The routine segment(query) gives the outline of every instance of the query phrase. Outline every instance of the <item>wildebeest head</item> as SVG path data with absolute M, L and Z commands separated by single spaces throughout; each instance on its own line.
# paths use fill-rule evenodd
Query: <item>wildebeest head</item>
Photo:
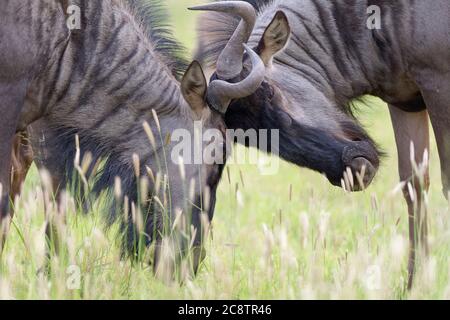
M 183 163 L 186 177 L 182 178 L 193 181 L 200 176 L 199 186 L 204 188 L 194 195 L 195 198 L 194 209 L 198 211 L 202 208 L 207 212 L 211 220 L 215 204 L 215 197 L 216 191 L 226 159 L 226 149 L 225 124 L 223 115 L 216 111 L 208 107 L 206 102 L 207 82 L 201 66 L 198 62 L 193 62 L 188 69 L 181 82 L 181 90 L 183 98 L 190 105 L 192 112 L 191 124 L 194 119 L 194 125 L 191 129 L 191 149 L 193 154 L 191 158 L 192 162 L 189 164 Z M 195 153 L 199 153 L 201 160 L 198 164 L 195 161 Z M 196 143 L 201 145 L 198 151 L 195 147 Z M 195 122 L 200 124 L 196 127 Z M 195 132 L 200 129 L 202 132 Z M 207 135 L 210 129 L 211 134 Z M 197 168 L 201 171 L 197 172 Z
M 160 139 L 155 135 L 160 135 L 161 142 L 154 142 L 159 150 L 151 154 L 151 159 L 147 159 L 146 163 L 151 163 L 154 172 L 167 172 L 167 193 L 161 196 L 166 198 L 167 206 L 163 209 L 171 213 L 171 223 L 177 219 L 176 214 L 183 212 L 190 221 L 186 221 L 197 229 L 192 236 L 196 238 L 193 243 L 196 247 L 201 245 L 201 214 L 206 213 L 210 221 L 213 215 L 216 198 L 216 192 L 226 160 L 226 152 L 225 125 L 223 115 L 207 106 L 206 102 L 207 82 L 200 64 L 195 61 L 189 66 L 181 81 L 180 86 L 181 95 L 179 104 L 183 107 L 178 109 L 185 114 L 172 116 L 163 115 L 159 117 L 159 124 L 161 133 L 150 133 L 156 140 Z M 164 148 L 159 148 L 163 144 Z M 196 263 L 200 262 L 196 258 Z
M 285 14 L 280 10 L 266 22 L 264 30 L 259 24 L 256 28 L 257 16 L 255 9 L 248 3 L 240 1 L 224 1 L 196 7 L 190 9 L 212 11 L 236 15 L 242 18 L 241 22 L 218 57 L 208 90 L 208 102 L 215 109 L 224 114 L 228 128 L 279 130 L 279 146 L 270 145 L 270 149 L 279 151 L 279 155 L 287 161 L 324 173 L 332 184 L 342 187 L 344 180 L 348 189 L 358 191 L 370 184 L 379 166 L 379 153 L 374 144 L 354 118 L 345 108 L 337 105 L 332 98 L 327 96 L 316 87 L 311 79 L 289 67 L 289 63 L 277 63 L 273 58 L 278 52 L 285 50 L 291 34 L 289 23 Z M 248 81 L 244 84 L 236 85 L 244 78 Z
M 110 147 L 115 151 L 110 153 L 96 181 L 96 192 L 100 192 L 115 185 L 116 205 L 125 203 L 125 210 L 115 210 L 113 218 L 119 218 L 118 213 L 124 211 L 128 222 L 122 225 L 126 238 L 126 251 L 135 255 L 139 239 L 148 245 L 155 240 L 158 244 L 165 237 L 170 236 L 175 228 L 181 228 L 182 239 L 177 239 L 180 252 L 186 252 L 192 245 L 194 249 L 194 269 L 197 269 L 200 259 L 204 223 L 211 221 L 214 210 L 216 190 L 222 173 L 226 155 L 224 116 L 208 107 L 206 100 L 207 82 L 199 62 L 193 62 L 188 68 L 181 81 L 172 80 L 175 91 L 170 98 L 172 108 L 167 111 L 162 110 L 145 113 L 144 118 L 136 121 L 136 125 L 121 138 L 122 144 Z M 89 145 L 84 149 L 91 150 L 99 147 Z M 209 159 L 205 155 L 211 155 L 214 159 Z M 213 134 L 207 135 L 209 129 Z

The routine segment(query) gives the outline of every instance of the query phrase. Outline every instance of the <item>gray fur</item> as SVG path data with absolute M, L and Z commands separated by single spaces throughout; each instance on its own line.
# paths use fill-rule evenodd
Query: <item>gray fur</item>
M 106 0 L 102 1 L 74 0 L 68 3 L 80 6 L 82 14 L 81 30 L 69 30 L 66 25 L 66 16 L 61 1 L 7 0 L 0 8 L 0 82 L 1 112 L 6 115 L 0 120 L 1 134 L 0 149 L 4 161 L 0 160 L 1 184 L 8 186 L 10 163 L 8 158 L 10 137 L 38 120 L 32 138 L 35 148 L 43 133 L 46 138 L 48 149 L 36 147 L 38 156 L 60 181 L 72 178 L 75 149 L 75 135 L 79 136 L 82 154 L 90 152 L 95 160 L 104 159 L 105 163 L 95 180 L 95 192 L 112 191 L 115 176 L 122 178 L 122 202 L 126 195 L 131 203 L 138 203 L 138 181 L 134 174 L 132 155 L 137 154 L 141 162 L 141 176 L 147 176 L 146 166 L 152 169 L 154 175 L 167 176 L 167 191 L 164 185 L 160 194 L 151 193 L 142 209 L 148 224 L 146 230 L 148 244 L 153 239 L 155 225 L 159 232 L 163 213 L 172 219 L 177 208 L 191 211 L 185 187 L 191 180 L 195 181 L 193 215 L 200 215 L 202 208 L 212 217 L 215 199 L 215 191 L 221 172 L 218 166 L 185 165 L 186 178 L 182 179 L 179 166 L 170 160 L 171 144 L 165 145 L 166 138 L 173 130 L 183 128 L 193 132 L 194 120 L 201 120 L 205 128 L 224 126 L 221 116 L 199 106 L 190 106 L 182 95 L 177 77 L 184 63 L 178 56 L 181 48 L 171 39 L 163 21 L 158 25 L 157 13 L 148 18 L 148 11 L 161 9 L 154 0 L 151 6 L 141 7 L 141 1 Z M 136 248 L 135 229 L 130 217 L 127 227 L 128 249 Z M 156 149 L 151 145 L 143 129 L 144 120 L 149 123 L 156 139 Z M 152 201 L 154 196 L 165 198 L 171 193 L 164 213 Z M 210 208 L 203 208 L 203 187 L 211 190 Z M 1 214 L 7 214 L 7 188 L 4 188 Z M 157 113 L 161 129 L 160 133 L 152 111 Z M 152 213 L 157 213 L 157 222 L 153 218 Z M 167 166 L 162 155 L 167 154 Z M 110 215 L 115 215 L 116 210 L 110 210 Z
M 351 114 L 352 101 L 368 94 L 378 96 L 390 104 L 411 112 L 415 112 L 426 109 L 422 92 L 427 88 L 425 74 L 445 74 L 450 68 L 450 10 L 448 1 L 438 0 L 426 5 L 423 1 L 405 0 L 394 1 L 378 0 L 344 0 L 338 1 L 316 0 L 271 0 L 265 1 L 256 1 L 259 13 L 257 23 L 249 42 L 252 47 L 257 48 L 264 31 L 278 10 L 287 15 L 292 32 L 288 46 L 276 56 L 267 71 L 265 90 L 268 97 L 272 91 L 279 100 L 265 107 L 261 105 L 262 88 L 254 96 L 238 101 L 231 105 L 227 115 L 227 126 L 232 127 L 267 126 L 267 122 L 285 132 L 286 141 L 279 143 L 285 145 L 286 153 L 280 155 L 290 161 L 327 173 L 333 161 L 324 163 L 321 170 L 317 165 L 317 153 L 321 153 L 321 158 L 335 157 L 334 163 L 341 161 L 339 154 L 332 155 L 322 148 L 329 144 L 312 145 L 291 127 L 293 123 L 302 128 L 307 127 L 318 132 L 315 140 L 319 141 L 330 135 L 337 145 L 344 140 L 363 140 L 373 144 Z M 237 25 L 238 20 L 219 13 L 206 13 L 200 20 L 199 29 L 201 44 L 197 57 L 214 70 L 214 62 Z M 371 5 L 380 6 L 382 14 L 382 29 L 373 31 L 367 27 L 367 8 Z M 445 187 L 450 183 L 450 174 L 443 174 Z M 448 164 L 444 159 L 443 170 L 447 170 Z M 342 170 L 342 166 L 336 166 L 335 170 Z

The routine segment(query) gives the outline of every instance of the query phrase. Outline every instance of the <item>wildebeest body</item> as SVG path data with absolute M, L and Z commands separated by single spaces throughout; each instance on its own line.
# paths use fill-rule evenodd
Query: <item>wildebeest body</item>
M 47 134 L 45 143 L 50 147 L 45 160 L 65 179 L 74 177 L 75 135 L 79 137 L 81 155 L 91 152 L 94 161 L 101 158 L 105 160 L 94 187 L 97 194 L 104 190 L 112 190 L 118 177 L 121 182 L 121 202 L 128 198 L 130 210 L 132 203 L 139 205 L 138 191 L 139 179 L 136 175 L 136 166 L 132 154 L 140 160 L 139 175 L 147 177 L 147 170 L 152 170 L 164 183 L 159 191 L 143 201 L 143 214 L 155 214 L 155 219 L 146 216 L 146 242 L 152 240 L 155 229 L 161 225 L 162 212 L 174 219 L 173 212 L 178 209 L 187 209 L 183 178 L 194 183 L 193 215 L 200 215 L 203 209 L 212 216 L 216 185 L 209 185 L 210 181 L 218 181 L 220 170 L 218 165 L 185 165 L 185 177 L 181 177 L 179 165 L 163 157 L 163 149 L 170 153 L 171 145 L 164 145 L 167 134 L 180 128 L 193 132 L 194 120 L 200 120 L 205 128 L 223 126 L 221 116 L 205 108 L 200 98 L 193 100 L 206 86 L 200 67 L 192 63 L 180 84 L 179 79 L 187 66 L 180 55 L 181 48 L 171 37 L 169 30 L 164 27 L 164 12 L 158 1 L 143 2 L 139 0 L 77 1 L 62 1 L 6 0 L 0 8 L 0 106 L 2 114 L 0 121 L 0 179 L 3 189 L 0 213 L 4 216 L 8 213 L 8 197 L 12 136 L 38 119 Z M 67 23 L 67 5 L 77 6 L 81 12 L 79 28 L 69 29 Z M 130 217 L 127 227 L 129 249 L 135 248 L 136 227 Z M 166 208 L 160 208 L 151 201 L 154 195 L 164 199 L 166 191 L 172 194 Z M 155 140 L 153 146 L 144 131 L 143 122 L 149 122 Z M 203 188 L 210 188 L 209 208 L 203 207 Z M 41 132 L 37 132 L 32 141 L 39 141 Z M 199 217 L 193 217 L 193 223 L 199 223 Z M 35 150 L 38 155 L 43 150 Z
M 446 196 L 450 186 L 450 3 L 446 0 L 427 1 L 407 0 L 390 1 L 384 0 L 263 0 L 250 2 L 258 9 L 258 18 L 248 42 L 253 48 L 264 49 L 265 42 L 262 38 L 277 12 L 283 12 L 287 17 L 291 31 L 289 44 L 267 64 L 266 81 L 254 95 L 231 103 L 226 114 L 226 123 L 230 128 L 251 127 L 263 127 L 278 128 L 280 132 L 280 155 L 291 162 L 323 172 L 334 184 L 338 184 L 344 168 L 349 165 L 345 160 L 345 150 L 338 145 L 346 145 L 363 158 L 367 167 L 373 164 L 371 177 L 378 168 L 372 141 L 354 120 L 350 106 L 352 101 L 367 94 L 375 95 L 389 103 L 398 147 L 400 175 L 403 182 L 412 184 L 404 189 L 409 209 L 410 237 L 411 246 L 409 266 L 410 274 L 409 283 L 411 287 L 416 245 L 415 224 L 420 225 L 422 243 L 426 243 L 426 222 L 422 223 L 422 190 L 428 188 L 428 170 L 422 180 L 416 177 L 412 166 L 410 144 L 414 143 L 413 158 L 417 163 L 422 163 L 425 151 L 429 149 L 428 115 L 433 125 L 440 155 L 444 192 Z M 201 48 L 197 55 L 212 67 L 236 28 L 238 20 L 222 13 L 208 13 L 200 20 Z M 374 8 L 379 10 L 379 28 L 368 22 L 375 12 Z

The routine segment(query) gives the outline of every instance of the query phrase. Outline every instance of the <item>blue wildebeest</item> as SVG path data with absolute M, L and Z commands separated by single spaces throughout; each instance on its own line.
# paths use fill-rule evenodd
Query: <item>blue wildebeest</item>
M 228 128 L 272 128 L 280 130 L 280 154 L 282 158 L 301 166 L 305 166 L 324 173 L 333 184 L 339 185 L 348 166 L 364 187 L 371 181 L 379 165 L 379 153 L 372 141 L 354 119 L 349 106 L 352 100 L 367 94 L 378 96 L 389 104 L 398 150 L 400 178 L 405 183 L 404 194 L 408 204 L 410 249 L 408 264 L 408 288 L 412 285 L 418 242 L 428 251 L 426 239 L 427 234 L 426 213 L 423 203 L 423 191 L 428 189 L 429 183 L 426 155 L 429 149 L 429 117 L 434 128 L 440 156 L 444 194 L 448 194 L 450 183 L 450 3 L 446 0 L 426 1 L 404 0 L 393 1 L 379 0 L 252 0 L 247 2 L 227 1 L 209 4 L 193 9 L 210 11 L 199 20 L 200 44 L 199 56 L 214 72 L 208 96 L 209 105 L 225 114 Z M 239 80 L 249 71 L 247 57 L 243 53 L 242 43 L 248 43 L 260 55 L 266 66 L 266 76 L 260 87 L 251 95 L 243 99 L 230 99 L 222 94 L 228 85 Z M 372 10 L 380 12 L 378 28 L 368 23 Z M 422 164 L 422 177 L 414 169 L 413 163 Z
M 83 0 L 65 1 L 5 0 L 0 7 L 0 113 L 0 183 L 2 187 L 0 202 L 0 221 L 4 226 L 10 212 L 8 195 L 10 187 L 11 152 L 15 133 L 26 131 L 28 126 L 37 120 L 42 122 L 36 127 L 45 129 L 48 148 L 47 160 L 55 165 L 54 169 L 70 178 L 74 176 L 74 158 L 77 152 L 74 142 L 78 135 L 80 152 L 94 159 L 105 159 L 95 179 L 94 193 L 116 189 L 115 198 L 128 206 L 129 217 L 122 218 L 125 237 L 124 247 L 133 253 L 138 237 L 143 234 L 145 245 L 154 240 L 160 241 L 165 215 L 173 222 L 176 208 L 192 213 L 191 223 L 196 229 L 194 247 L 200 246 L 200 215 L 203 210 L 212 219 L 216 189 L 222 170 L 220 163 L 211 165 L 184 164 L 184 169 L 169 159 L 173 144 L 167 138 L 173 130 L 181 128 L 193 132 L 195 121 L 200 121 L 203 127 L 224 130 L 223 116 L 207 107 L 205 100 L 206 81 L 199 63 L 193 62 L 179 82 L 185 64 L 180 55 L 180 46 L 174 41 L 165 25 L 163 9 L 158 1 L 118 0 L 94 1 Z M 67 22 L 68 9 L 80 12 L 80 27 L 71 29 Z M 142 203 L 144 230 L 137 230 L 136 213 L 132 209 Z M 149 185 L 149 194 L 138 195 L 139 179 L 145 179 Z M 261 67 L 253 69 L 262 73 L 264 67 L 255 53 L 248 51 Z M 201 251 L 194 252 L 194 268 L 197 268 Z M 218 145 L 216 150 L 223 150 L 222 142 L 214 140 L 206 143 Z M 255 73 L 243 81 L 243 87 L 248 86 Z M 120 217 L 117 210 L 110 210 L 112 218 Z M 208 205 L 202 196 L 209 189 Z M 185 180 L 192 188 L 185 192 Z M 22 148 L 16 143 L 16 151 Z

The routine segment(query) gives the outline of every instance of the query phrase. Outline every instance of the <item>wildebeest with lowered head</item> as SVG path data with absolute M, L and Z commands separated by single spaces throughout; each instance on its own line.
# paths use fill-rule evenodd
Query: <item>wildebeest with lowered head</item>
M 422 201 L 423 189 L 428 190 L 428 166 L 424 163 L 425 177 L 417 177 L 410 159 L 410 152 L 415 163 L 422 163 L 429 146 L 428 118 L 430 117 L 436 136 L 441 164 L 444 193 L 448 195 L 450 183 L 450 3 L 446 0 L 426 1 L 404 0 L 393 1 L 381 0 L 254 0 L 246 2 L 225 1 L 196 8 L 215 12 L 201 17 L 199 30 L 201 42 L 200 57 L 216 70 L 211 87 L 217 81 L 218 90 L 208 96 L 209 104 L 226 115 L 226 125 L 231 128 L 269 128 L 280 129 L 280 156 L 289 161 L 325 173 L 332 183 L 339 184 L 346 167 L 351 167 L 353 174 L 365 167 L 366 176 L 361 179 L 366 187 L 378 168 L 378 153 L 372 141 L 357 123 L 351 114 L 349 106 L 352 100 L 367 94 L 378 96 L 388 103 L 397 141 L 400 177 L 405 184 L 404 193 L 408 204 L 410 245 L 408 288 L 412 285 L 418 238 L 428 252 L 426 240 L 427 226 Z M 246 41 L 264 60 L 267 70 L 261 86 L 250 96 L 243 99 L 228 100 L 221 97 L 223 82 L 236 82 L 242 77 L 240 65 L 247 62 L 241 46 Z M 380 11 L 380 28 L 368 27 L 369 7 Z M 235 53 L 233 59 L 223 59 L 223 51 Z M 242 23 L 228 13 L 243 17 Z M 416 226 L 420 226 L 420 237 L 417 236 Z M 251 2 L 258 13 L 252 12 Z M 232 61 L 236 68 L 229 67 Z
M 38 119 L 43 119 L 53 139 L 47 142 L 69 177 L 73 176 L 76 135 L 83 154 L 90 153 L 94 159 L 105 159 L 95 180 L 94 193 L 113 189 L 120 177 L 120 202 L 126 202 L 130 215 L 123 227 L 126 237 L 125 248 L 135 250 L 137 237 L 143 235 L 146 244 L 160 239 L 165 216 L 172 222 L 177 209 L 192 213 L 191 222 L 196 229 L 194 246 L 201 246 L 200 215 L 203 210 L 212 219 L 215 200 L 215 193 L 222 169 L 221 164 L 207 165 L 185 164 L 184 170 L 169 159 L 173 145 L 167 138 L 173 130 L 183 128 L 193 133 L 195 120 L 200 121 L 203 128 L 224 129 L 223 116 L 208 108 L 205 102 L 206 81 L 199 64 L 195 62 L 190 65 L 180 82 L 176 79 L 185 64 L 179 56 L 179 45 L 172 40 L 159 15 L 161 8 L 158 1 L 109 0 L 105 1 L 60 1 L 6 0 L 0 5 L 0 108 L 0 182 L 2 186 L 0 216 L 4 225 L 9 212 L 10 158 L 14 135 Z M 69 29 L 66 23 L 66 7 L 75 5 L 82 12 L 80 29 Z M 132 209 L 141 203 L 145 229 L 138 233 Z M 150 184 L 149 193 L 138 197 L 137 187 L 140 181 L 138 176 L 148 178 Z M 208 208 L 203 197 L 205 189 L 209 189 Z M 198 266 L 200 252 L 196 250 L 194 269 Z M 184 188 L 185 182 L 192 187 L 190 196 Z M 167 206 L 162 207 L 163 200 L 167 198 Z M 121 216 L 111 209 L 111 215 Z

